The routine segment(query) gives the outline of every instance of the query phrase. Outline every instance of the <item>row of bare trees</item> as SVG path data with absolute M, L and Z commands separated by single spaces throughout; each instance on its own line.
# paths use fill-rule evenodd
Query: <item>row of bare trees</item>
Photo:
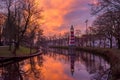
M 0 29 L 2 29 L 1 34 L 1 36 L 4 40 L 5 41 L 10 43 L 9 46 L 10 51 L 11 49 L 11 43 L 10 42 L 14 41 L 15 45 L 15 52 L 17 48 L 18 50 L 21 43 L 22 44 L 23 40 L 25 42 L 30 42 L 32 39 L 32 43 L 35 36 L 37 32 L 38 35 L 38 33 L 42 35 L 42 31 L 40 27 L 41 26 L 40 22 L 39 22 L 42 18 L 41 14 L 42 10 L 39 5 L 37 1 L 35 0 L 0 0 L 0 2 L 3 4 L 0 4 L 1 10 L 1 14 L 4 15 L 5 19 L 4 17 L 4 22 L 1 24 L 4 24 L 3 28 Z M 1 20 L 3 20 L 2 18 Z
M 104 37 L 109 40 L 110 44 L 110 48 L 112 48 L 113 44 L 112 45 L 114 39 L 115 41 L 117 46 L 120 50 L 120 1 L 118 0 L 98 0 L 97 4 L 92 4 L 92 14 L 94 15 L 98 15 L 98 16 L 94 22 L 93 23 L 94 30 L 93 32 L 94 34 L 98 34 Z
M 87 31 L 86 34 L 82 35 L 81 37 L 76 40 L 80 42 L 77 43 L 80 43 L 81 46 L 97 47 L 105 47 L 103 48 L 107 47 L 111 48 L 116 47 L 120 49 L 120 1 L 118 0 L 97 0 L 97 3 L 93 4 L 91 4 L 92 13 L 93 15 L 97 15 L 97 17 L 94 21 L 91 28 L 90 26 L 86 31 Z
M 93 27 L 89 27 L 87 30 L 87 33 L 86 34 L 82 34 L 81 36 L 81 31 L 79 30 L 80 31 L 76 30 L 75 33 L 75 42 L 76 46 L 81 47 L 94 47 L 109 48 L 119 48 L 118 40 L 117 39 L 116 34 L 120 33 L 118 32 L 120 31 L 114 31 L 119 29 L 116 29 L 116 27 L 112 26 L 110 26 L 111 22 L 110 21 L 112 20 L 107 18 L 106 18 L 102 15 L 103 16 L 98 16 L 98 17 L 93 23 Z M 69 38 L 69 33 L 67 33 L 69 32 L 65 33 L 62 35 L 56 35 L 52 36 L 47 39 L 49 45 L 52 46 L 68 46 Z M 103 20 L 108 20 L 106 19 L 111 20 L 107 22 L 106 22 Z M 105 16 L 107 15 L 106 13 Z
M 112 47 L 119 48 L 120 50 L 120 1 L 118 0 L 97 0 L 99 1 L 95 4 L 90 5 L 92 6 L 91 10 L 92 8 L 92 13 L 93 15 L 97 15 L 97 16 L 92 25 L 92 27 L 90 27 L 85 31 L 87 31 L 86 34 L 82 35 L 81 37 L 76 40 L 80 42 L 77 43 L 80 43 L 80 46 L 98 47 L 102 47 L 106 48 L 104 47 L 114 48 Z

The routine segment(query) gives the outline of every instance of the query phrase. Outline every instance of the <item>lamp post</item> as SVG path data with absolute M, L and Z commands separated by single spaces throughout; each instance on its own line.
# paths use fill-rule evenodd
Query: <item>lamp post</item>
M 85 21 L 86 25 L 86 36 L 88 36 L 88 28 L 87 30 L 88 24 L 88 19 Z M 88 46 L 88 41 L 86 37 L 86 46 Z
M 88 23 L 88 19 L 85 21 L 86 25 L 86 34 L 88 34 L 88 29 L 87 31 Z

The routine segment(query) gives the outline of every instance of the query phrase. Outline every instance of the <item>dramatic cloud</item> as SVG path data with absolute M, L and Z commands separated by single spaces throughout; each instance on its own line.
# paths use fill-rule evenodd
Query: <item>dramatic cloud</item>
M 88 7 L 91 7 L 87 4 L 91 3 L 91 0 L 66 0 L 68 1 L 62 0 L 41 0 L 41 6 L 42 6 L 44 10 L 43 14 L 44 18 L 43 22 L 44 20 L 44 25 L 42 25 L 42 27 L 44 30 L 44 34 L 48 36 L 50 36 L 56 34 L 64 33 L 64 32 L 69 30 L 70 25 L 74 25 L 77 30 L 78 28 L 82 30 L 86 29 L 85 28 L 84 26 L 85 26 L 84 20 L 85 22 L 85 20 L 90 18 L 91 17 L 90 14 L 90 8 Z M 92 1 L 95 2 L 95 0 Z

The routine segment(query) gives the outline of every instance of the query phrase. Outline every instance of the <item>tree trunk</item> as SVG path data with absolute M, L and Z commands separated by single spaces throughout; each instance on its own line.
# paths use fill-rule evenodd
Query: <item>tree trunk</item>
M 99 49 L 101 46 L 101 38 L 99 41 Z
M 104 48 L 106 48 L 106 38 L 104 38 Z
M 90 38 L 89 43 L 89 47 L 92 47 L 92 40 Z
M 14 47 L 13 53 L 16 57 L 16 53 L 17 49 L 18 48 Z
M 112 48 L 112 39 L 110 39 L 110 48 Z
M 16 57 L 16 52 L 19 48 L 19 40 L 18 42 L 14 42 L 15 46 L 14 47 L 13 53 Z
M 9 51 L 13 50 L 12 49 L 12 42 L 13 41 L 9 40 Z
M 120 49 L 120 38 L 117 39 L 118 43 L 117 41 L 118 49 Z
M 11 51 L 11 44 L 9 44 L 9 51 Z
M 92 47 L 95 47 L 95 41 L 93 39 L 92 43 Z
M 20 42 L 19 41 L 17 42 L 15 47 L 17 48 L 15 49 L 19 49 L 20 47 Z
M 0 35 L 0 46 L 2 46 L 1 36 L 1 32 Z

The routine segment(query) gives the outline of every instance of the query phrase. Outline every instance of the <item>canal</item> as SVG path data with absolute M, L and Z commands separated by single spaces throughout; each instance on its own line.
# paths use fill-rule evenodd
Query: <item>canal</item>
M 90 53 L 79 51 L 70 50 L 54 49 L 45 49 L 40 52 L 43 53 L 38 56 L 31 58 L 18 62 L 11 64 L 5 66 L 0 68 L 0 80 L 108 80 L 108 79 L 110 76 L 110 66 L 108 62 L 100 56 L 97 56 Z

